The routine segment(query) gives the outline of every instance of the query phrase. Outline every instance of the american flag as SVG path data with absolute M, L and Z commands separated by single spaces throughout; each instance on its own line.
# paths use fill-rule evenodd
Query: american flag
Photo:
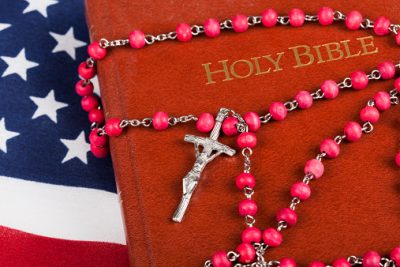
M 0 266 L 128 266 L 122 219 L 110 158 L 98 159 L 91 155 L 88 141 L 89 125 L 86 112 L 82 111 L 79 97 L 74 92 L 74 86 L 77 80 L 77 66 L 87 55 L 88 34 L 85 22 L 83 0 L 0 0 L 0 224 Z

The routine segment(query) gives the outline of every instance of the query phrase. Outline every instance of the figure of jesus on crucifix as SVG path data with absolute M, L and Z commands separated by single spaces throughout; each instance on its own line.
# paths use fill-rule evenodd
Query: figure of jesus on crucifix
M 202 172 L 208 163 L 218 156 L 224 153 L 232 157 L 235 153 L 235 150 L 217 141 L 219 136 L 223 120 L 228 116 L 229 110 L 224 108 L 221 108 L 217 116 L 215 125 L 211 133 L 209 138 L 200 137 L 191 135 L 186 135 L 184 139 L 185 141 L 193 143 L 195 147 L 195 153 L 196 159 L 192 168 L 183 179 L 183 195 L 180 203 L 172 218 L 174 222 L 181 222 L 188 207 L 191 197 L 197 186 Z M 200 145 L 202 149 L 200 152 Z

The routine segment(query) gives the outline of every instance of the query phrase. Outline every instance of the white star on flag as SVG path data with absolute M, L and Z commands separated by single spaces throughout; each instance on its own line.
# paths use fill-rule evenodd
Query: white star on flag
M 61 163 L 63 163 L 74 158 L 76 158 L 80 159 L 83 163 L 87 164 L 87 152 L 91 151 L 90 150 L 90 146 L 89 143 L 87 143 L 85 139 L 85 135 L 84 131 L 82 131 L 77 138 L 72 140 L 68 139 L 60 139 L 60 140 L 68 149 L 66 156 L 63 159 Z
M 47 18 L 47 8 L 50 6 L 58 3 L 58 1 L 54 0 L 24 0 L 30 4 L 23 10 L 23 14 L 33 11 L 36 11 L 43 15 L 43 16 Z
M 12 25 L 10 24 L 0 23 L 0 31 L 2 31 L 10 27 Z
M 25 48 L 23 48 L 19 53 L 18 55 L 14 57 L 2 56 L 0 58 L 4 61 L 5 61 L 8 66 L 6 70 L 3 72 L 2 77 L 9 76 L 7 75 L 15 74 L 19 75 L 22 79 L 26 81 L 27 79 L 27 70 L 31 68 L 39 66 L 39 64 L 35 62 L 27 60 L 25 53 Z
M 31 96 L 30 99 L 34 102 L 37 107 L 37 108 L 32 117 L 32 119 L 34 119 L 43 115 L 48 116 L 53 122 L 57 123 L 57 110 L 68 106 L 68 104 L 61 102 L 56 101 L 55 99 L 55 95 L 54 90 L 52 90 L 43 98 Z
M 5 126 L 5 118 L 2 118 L 0 121 L 0 150 L 1 150 L 6 153 L 7 153 L 7 144 L 6 144 L 8 140 L 19 135 L 19 133 L 11 131 L 8 131 Z
M 76 39 L 74 35 L 74 30 L 72 26 L 65 34 L 56 34 L 58 33 L 49 32 L 49 33 L 57 42 L 57 44 L 52 51 L 52 53 L 60 52 L 63 51 L 67 53 L 74 61 L 76 58 L 76 53 L 75 49 L 86 45 L 86 42 L 81 41 Z

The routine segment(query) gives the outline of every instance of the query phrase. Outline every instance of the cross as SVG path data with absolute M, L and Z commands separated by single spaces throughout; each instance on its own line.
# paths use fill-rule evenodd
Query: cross
M 196 160 L 192 168 L 183 179 L 183 194 L 180 203 L 173 216 L 172 220 L 175 222 L 182 222 L 185 213 L 188 207 L 191 197 L 197 186 L 201 176 L 202 172 L 208 163 L 218 156 L 224 153 L 232 157 L 236 152 L 235 150 L 217 141 L 220 134 L 220 131 L 223 120 L 228 116 L 229 110 L 225 108 L 221 108 L 218 113 L 214 127 L 209 137 L 208 138 L 189 135 L 185 135 L 184 141 L 194 143 Z M 199 146 L 203 148 L 200 152 Z

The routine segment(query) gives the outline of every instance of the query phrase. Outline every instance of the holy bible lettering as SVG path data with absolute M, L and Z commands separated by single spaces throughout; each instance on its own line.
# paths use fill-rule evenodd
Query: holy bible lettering
M 215 63 L 209 62 L 202 65 L 205 71 L 206 85 L 229 81 L 236 79 L 244 79 L 256 75 L 262 75 L 276 72 L 283 71 L 283 63 L 286 58 L 295 63 L 291 67 L 296 68 L 306 67 L 315 64 L 320 64 L 328 62 L 375 54 L 380 51 L 375 45 L 373 36 L 359 37 L 354 40 L 346 40 L 311 46 L 309 45 L 301 45 L 290 47 L 285 51 L 280 52 L 273 54 L 253 57 L 249 59 L 241 59 L 233 61 L 227 59 L 218 61 Z

